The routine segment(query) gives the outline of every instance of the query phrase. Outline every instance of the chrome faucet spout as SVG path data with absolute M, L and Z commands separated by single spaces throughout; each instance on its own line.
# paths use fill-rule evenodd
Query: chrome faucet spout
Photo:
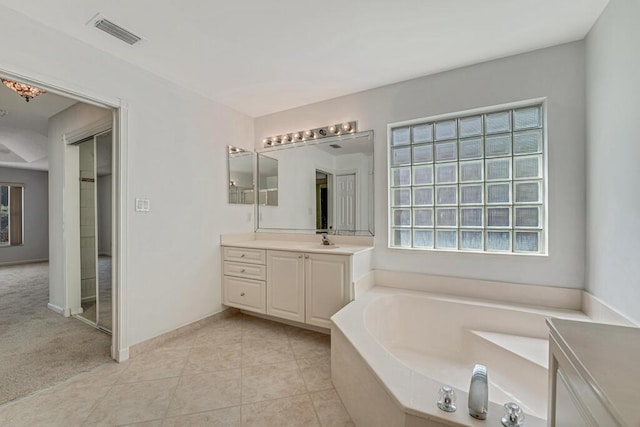
M 486 365 L 476 364 L 473 370 L 470 386 L 468 400 L 468 404 L 469 414 L 474 418 L 483 420 L 486 419 L 488 410 L 488 378 Z
M 322 237 L 321 244 L 324 245 L 330 245 L 334 244 L 328 239 L 327 233 L 322 233 Z

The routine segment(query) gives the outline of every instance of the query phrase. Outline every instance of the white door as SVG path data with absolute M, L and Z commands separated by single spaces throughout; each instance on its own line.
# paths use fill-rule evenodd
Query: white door
M 336 214 L 335 229 L 338 231 L 356 231 L 356 174 L 346 174 L 344 175 L 337 175 L 335 180 L 336 203 Z
M 306 315 L 305 317 L 306 323 L 327 328 L 331 327 L 330 317 L 339 310 L 351 300 L 350 267 L 350 256 L 316 254 L 312 253 L 305 258 Z
M 304 303 L 304 257 L 301 253 L 282 251 L 273 251 L 269 250 L 267 253 L 267 314 L 304 323 L 305 316 Z

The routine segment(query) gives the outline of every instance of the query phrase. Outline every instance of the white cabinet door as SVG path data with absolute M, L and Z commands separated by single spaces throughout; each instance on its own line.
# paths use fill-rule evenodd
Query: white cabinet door
M 351 300 L 351 284 L 349 278 L 351 277 L 349 256 L 313 254 L 305 254 L 305 263 L 306 323 L 327 328 L 331 328 L 330 317 L 339 310 Z
M 305 313 L 304 306 L 305 302 L 304 293 L 304 256 L 300 253 L 281 251 L 275 251 L 269 250 L 267 253 L 267 314 L 287 319 L 301 322 L 305 322 Z

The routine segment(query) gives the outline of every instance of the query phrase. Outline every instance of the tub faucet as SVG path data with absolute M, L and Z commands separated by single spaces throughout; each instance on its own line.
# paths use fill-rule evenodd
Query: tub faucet
M 480 364 L 476 364 L 473 370 L 470 386 L 468 400 L 468 404 L 469 414 L 474 418 L 483 420 L 486 419 L 488 410 L 488 387 L 487 370 L 486 366 Z
M 322 233 L 322 239 L 321 244 L 324 245 L 332 245 L 332 243 L 328 238 L 327 233 Z

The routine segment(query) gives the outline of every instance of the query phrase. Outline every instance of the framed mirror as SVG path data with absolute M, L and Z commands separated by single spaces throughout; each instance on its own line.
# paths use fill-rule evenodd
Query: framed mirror
M 356 133 L 293 144 L 287 144 L 265 149 L 258 153 L 261 198 L 258 208 L 258 231 L 341 234 L 346 235 L 364 235 L 369 236 L 374 234 L 374 160 L 373 131 Z M 261 182 L 266 182 L 267 170 L 278 172 L 270 182 L 277 182 L 277 205 L 268 204 L 269 199 L 263 200 L 262 190 L 268 191 L 269 185 L 263 186 Z
M 233 204 L 255 204 L 254 176 L 254 159 L 253 152 L 232 146 L 228 146 L 228 203 Z
M 278 160 L 275 158 L 260 154 L 258 154 L 258 193 L 259 191 L 258 205 L 265 206 L 278 206 Z

